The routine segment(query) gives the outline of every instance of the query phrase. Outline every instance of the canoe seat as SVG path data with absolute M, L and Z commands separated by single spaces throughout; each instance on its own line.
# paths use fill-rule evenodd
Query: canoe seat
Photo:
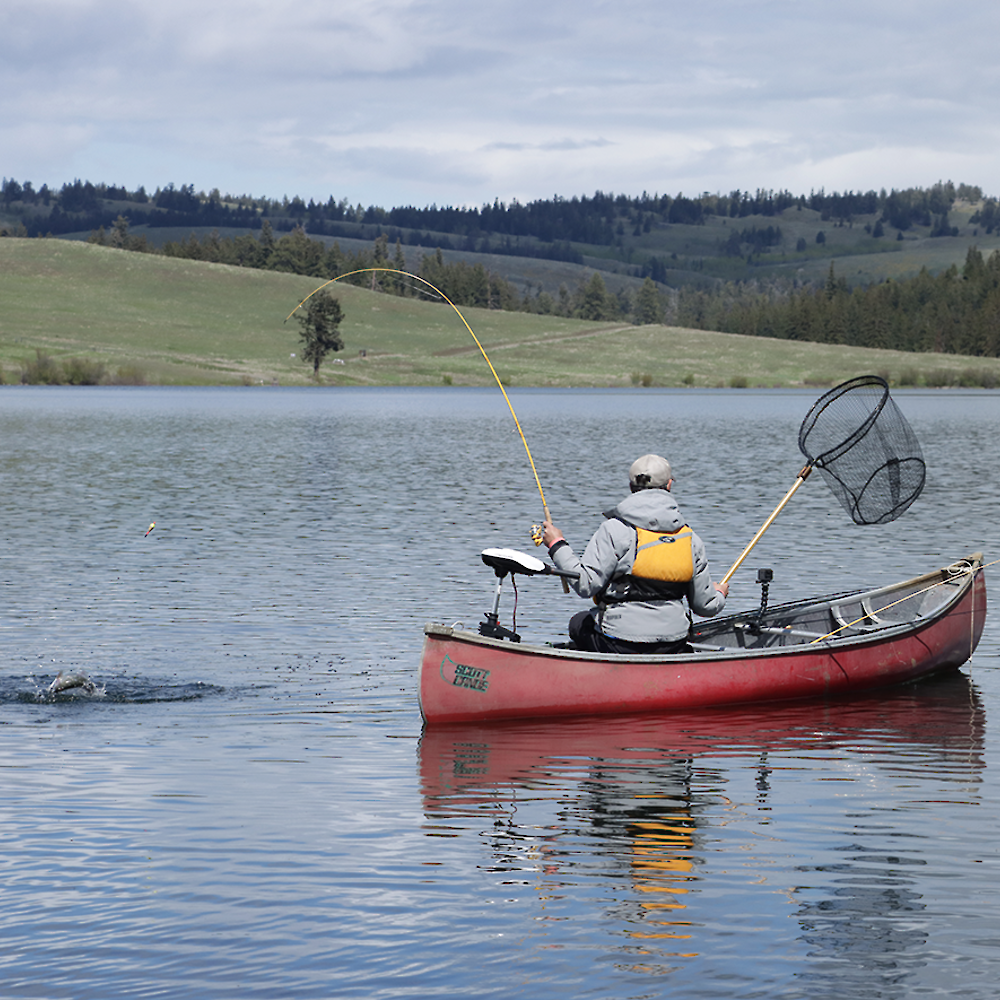
M 835 622 L 843 629 L 850 628 L 858 632 L 866 632 L 884 629 L 900 622 L 891 622 L 879 617 L 878 613 L 873 609 L 870 599 L 862 599 L 859 603 L 862 615 L 856 613 L 849 617 L 842 607 L 835 604 L 831 605 L 830 610 Z

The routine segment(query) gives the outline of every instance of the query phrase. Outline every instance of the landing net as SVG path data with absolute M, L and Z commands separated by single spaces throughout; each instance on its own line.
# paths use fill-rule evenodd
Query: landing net
M 856 524 L 881 524 L 894 520 L 916 500 L 925 485 L 926 470 L 922 453 L 913 430 L 890 396 L 887 382 L 879 376 L 862 376 L 839 385 L 817 400 L 800 427 L 799 448 L 813 466 L 819 469 L 833 492 Z

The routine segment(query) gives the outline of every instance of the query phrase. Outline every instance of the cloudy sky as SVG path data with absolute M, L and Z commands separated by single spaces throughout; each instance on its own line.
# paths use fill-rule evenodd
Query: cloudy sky
M 153 190 L 170 182 L 237 194 L 343 198 L 366 205 L 472 204 L 607 192 L 689 194 L 740 189 L 837 190 L 927 186 L 940 179 L 981 185 L 987 194 L 1000 195 L 1000 2 L 985 0 L 946 3 L 935 0 L 563 0 L 355 0 L 0 0 L 0 175 L 55 186 L 79 178 Z

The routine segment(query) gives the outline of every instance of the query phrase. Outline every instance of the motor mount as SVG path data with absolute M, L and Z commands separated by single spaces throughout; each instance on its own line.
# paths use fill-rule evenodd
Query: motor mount
M 759 568 L 757 572 L 757 582 L 761 587 L 761 600 L 760 605 L 755 617 L 752 627 L 759 630 L 762 624 L 767 607 L 768 602 L 769 586 L 773 579 L 773 570 L 770 568 Z

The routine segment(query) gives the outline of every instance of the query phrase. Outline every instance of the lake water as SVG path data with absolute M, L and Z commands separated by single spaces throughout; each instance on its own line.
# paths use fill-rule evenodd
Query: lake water
M 1000 970 L 998 711 L 999 618 L 989 618 L 979 651 L 957 676 L 847 703 L 422 731 L 415 681 L 425 621 L 477 623 L 492 601 L 493 577 L 477 556 L 489 544 L 534 551 L 528 534 L 542 504 L 505 402 L 497 390 L 88 389 L 0 389 L 0 637 L 0 993 L 5 999 L 466 997 L 749 998 L 996 997 Z M 555 522 L 582 547 L 607 507 L 625 495 L 628 464 L 645 451 L 666 453 L 676 468 L 675 495 L 721 576 L 796 478 L 798 425 L 820 391 L 650 391 L 511 391 Z M 807 482 L 734 578 L 730 610 L 757 606 L 756 567 L 773 567 L 772 602 L 906 578 L 981 549 L 989 561 L 1000 557 L 995 478 L 1000 452 L 1000 398 L 994 392 L 895 392 L 928 459 L 928 486 L 913 508 L 890 526 L 855 527 L 817 476 Z M 519 585 L 516 626 L 526 639 L 555 639 L 583 602 L 543 577 Z M 45 693 L 58 671 L 86 671 L 98 692 Z M 505 591 L 500 620 L 509 625 L 514 599 Z

